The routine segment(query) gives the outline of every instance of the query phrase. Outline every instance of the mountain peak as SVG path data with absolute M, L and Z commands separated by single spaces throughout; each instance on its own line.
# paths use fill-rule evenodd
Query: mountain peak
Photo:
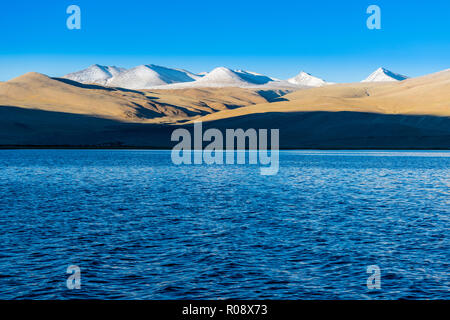
M 233 84 L 244 82 L 243 80 L 239 75 L 239 73 L 228 68 L 224 67 L 216 67 L 210 72 L 205 75 L 197 81 L 203 83 L 211 85 L 226 84 L 226 85 Z
M 64 78 L 83 83 L 94 83 L 98 84 L 105 85 L 114 77 L 125 71 L 126 69 L 113 66 L 105 66 L 97 64 L 94 64 L 89 67 L 80 71 L 68 74 L 62 77 Z
M 178 83 L 188 82 L 192 82 L 201 77 L 188 71 L 181 69 L 177 69 L 160 66 L 152 64 L 148 64 L 146 65 L 141 65 L 123 72 L 111 79 L 108 85 L 131 89 L 148 89 L 159 86 Z
M 273 79 L 264 75 L 253 72 L 242 70 L 234 70 L 224 67 L 217 67 L 196 81 L 196 85 L 213 86 L 217 87 L 224 86 L 234 86 L 241 87 L 258 85 L 265 84 L 273 80 Z
M 296 85 L 300 85 L 317 87 L 325 85 L 326 83 L 323 79 L 313 76 L 310 74 L 304 71 L 300 71 L 300 73 L 296 76 L 287 80 L 288 82 Z
M 395 73 L 383 67 L 380 67 L 370 75 L 368 75 L 370 76 L 361 82 L 380 82 L 391 81 L 389 82 L 398 81 L 402 81 L 408 78 L 409 77 L 399 74 Z
M 15 78 L 8 81 L 6 81 L 11 83 L 15 82 L 17 83 L 22 82 L 35 81 L 50 80 L 51 78 L 44 74 L 36 72 L 29 72 L 27 73 Z
M 210 72 L 206 75 L 225 75 L 232 76 L 236 73 L 234 71 L 228 68 L 224 67 L 216 67 Z

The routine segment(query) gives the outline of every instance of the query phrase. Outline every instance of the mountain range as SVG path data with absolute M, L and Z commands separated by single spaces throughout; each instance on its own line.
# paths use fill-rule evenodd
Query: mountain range
M 303 72 L 296 77 L 286 81 L 280 80 L 261 74 L 249 71 L 241 70 L 233 70 L 223 67 L 218 67 L 209 72 L 197 74 L 181 69 L 177 69 L 154 65 L 141 65 L 128 70 L 111 66 L 92 65 L 86 69 L 65 75 L 64 78 L 87 84 L 99 84 L 114 87 L 119 87 L 129 89 L 151 89 L 155 88 L 162 89 L 198 88 L 203 87 L 239 87 L 243 88 L 256 86 L 269 88 L 284 87 L 290 87 L 292 88 L 310 86 L 319 86 L 327 84 L 324 80 L 312 76 Z
M 177 69 L 154 65 L 141 65 L 128 70 L 112 66 L 103 66 L 95 64 L 86 69 L 65 75 L 64 78 L 87 84 L 99 84 L 114 87 L 119 87 L 129 89 L 174 89 L 189 88 L 212 87 L 232 87 L 249 88 L 254 87 L 277 88 L 287 88 L 320 87 L 331 83 L 303 71 L 297 75 L 286 80 L 281 80 L 265 75 L 249 71 L 241 70 L 234 70 L 223 67 L 214 68 L 211 72 L 196 74 L 183 69 Z M 408 78 L 383 68 L 379 68 L 366 79 L 362 82 L 372 82 L 401 81 Z

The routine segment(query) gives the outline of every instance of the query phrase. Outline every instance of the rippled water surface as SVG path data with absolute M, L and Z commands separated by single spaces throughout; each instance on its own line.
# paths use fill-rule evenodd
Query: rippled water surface
M 280 173 L 275 176 L 261 176 L 256 165 L 176 166 L 172 164 L 169 151 L 98 150 L 0 150 L 0 298 L 64 299 L 71 298 L 144 299 L 316 299 L 450 298 L 449 238 L 450 196 L 450 152 L 376 152 L 288 151 L 280 153 Z M 81 290 L 68 290 L 66 286 L 68 265 L 78 265 L 81 269 Z M 369 290 L 366 285 L 368 265 L 378 265 L 381 270 L 381 290 Z

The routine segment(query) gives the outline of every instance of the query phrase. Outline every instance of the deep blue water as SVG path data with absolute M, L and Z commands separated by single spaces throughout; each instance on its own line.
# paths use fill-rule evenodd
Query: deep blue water
M 450 231 L 450 152 L 342 152 L 286 151 L 280 153 L 280 173 L 275 176 L 261 176 L 256 165 L 172 165 L 169 151 L 100 150 L 0 150 L 0 299 L 24 298 L 41 299 L 95 298 L 116 299 L 367 299 L 405 298 L 450 299 Z M 81 290 L 69 290 L 66 286 L 68 265 L 78 265 L 81 269 Z M 366 285 L 368 265 L 378 265 L 381 270 L 381 290 L 369 290 Z

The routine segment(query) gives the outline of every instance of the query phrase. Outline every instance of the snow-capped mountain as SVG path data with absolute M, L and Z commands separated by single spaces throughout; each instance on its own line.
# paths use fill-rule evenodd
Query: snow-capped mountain
M 301 85 L 314 87 L 318 87 L 328 84 L 324 80 L 317 77 L 312 76 L 312 75 L 303 71 L 301 71 L 298 75 L 294 77 L 287 80 L 290 83 L 297 85 Z
M 216 87 L 251 87 L 274 84 L 277 82 L 275 79 L 258 73 L 241 70 L 234 70 L 224 67 L 218 67 L 213 70 L 202 77 L 193 82 L 188 82 L 158 87 L 162 89 L 171 88 L 183 88 Z
M 369 76 L 369 77 L 362 81 L 363 82 L 380 82 L 391 81 L 389 82 L 397 81 L 401 81 L 406 79 L 409 77 L 399 74 L 397 74 L 391 71 L 384 68 L 379 68 Z
M 92 83 L 104 85 L 107 85 L 110 79 L 127 70 L 119 67 L 111 66 L 104 66 L 96 64 L 83 70 L 65 75 L 63 78 L 72 80 L 83 83 Z
M 146 65 L 141 65 L 128 70 L 122 68 L 111 66 L 104 66 L 96 64 L 86 69 L 66 75 L 65 78 L 84 83 L 94 83 L 107 86 L 127 88 L 128 89 L 174 89 L 191 88 L 212 87 L 271 88 L 293 88 L 291 89 L 318 87 L 330 84 L 333 84 L 303 71 L 297 75 L 287 80 L 281 80 L 258 73 L 242 70 L 234 70 L 224 67 L 218 67 L 209 72 L 204 72 L 197 74 L 182 69 L 170 68 L 152 64 Z M 401 81 L 409 78 L 403 75 L 397 74 L 384 68 L 379 68 L 366 79 L 361 82 Z
M 174 69 L 151 64 L 149 65 L 141 65 L 121 73 L 111 79 L 108 83 L 109 86 L 113 86 L 131 89 L 147 89 L 157 86 L 185 82 L 191 82 L 201 78 L 201 76 L 182 69 Z
M 197 81 L 197 83 L 203 84 L 207 84 L 210 86 L 233 86 L 258 85 L 265 84 L 273 80 L 273 79 L 264 75 L 252 72 L 241 70 L 233 70 L 223 67 L 218 67 L 213 70 Z

